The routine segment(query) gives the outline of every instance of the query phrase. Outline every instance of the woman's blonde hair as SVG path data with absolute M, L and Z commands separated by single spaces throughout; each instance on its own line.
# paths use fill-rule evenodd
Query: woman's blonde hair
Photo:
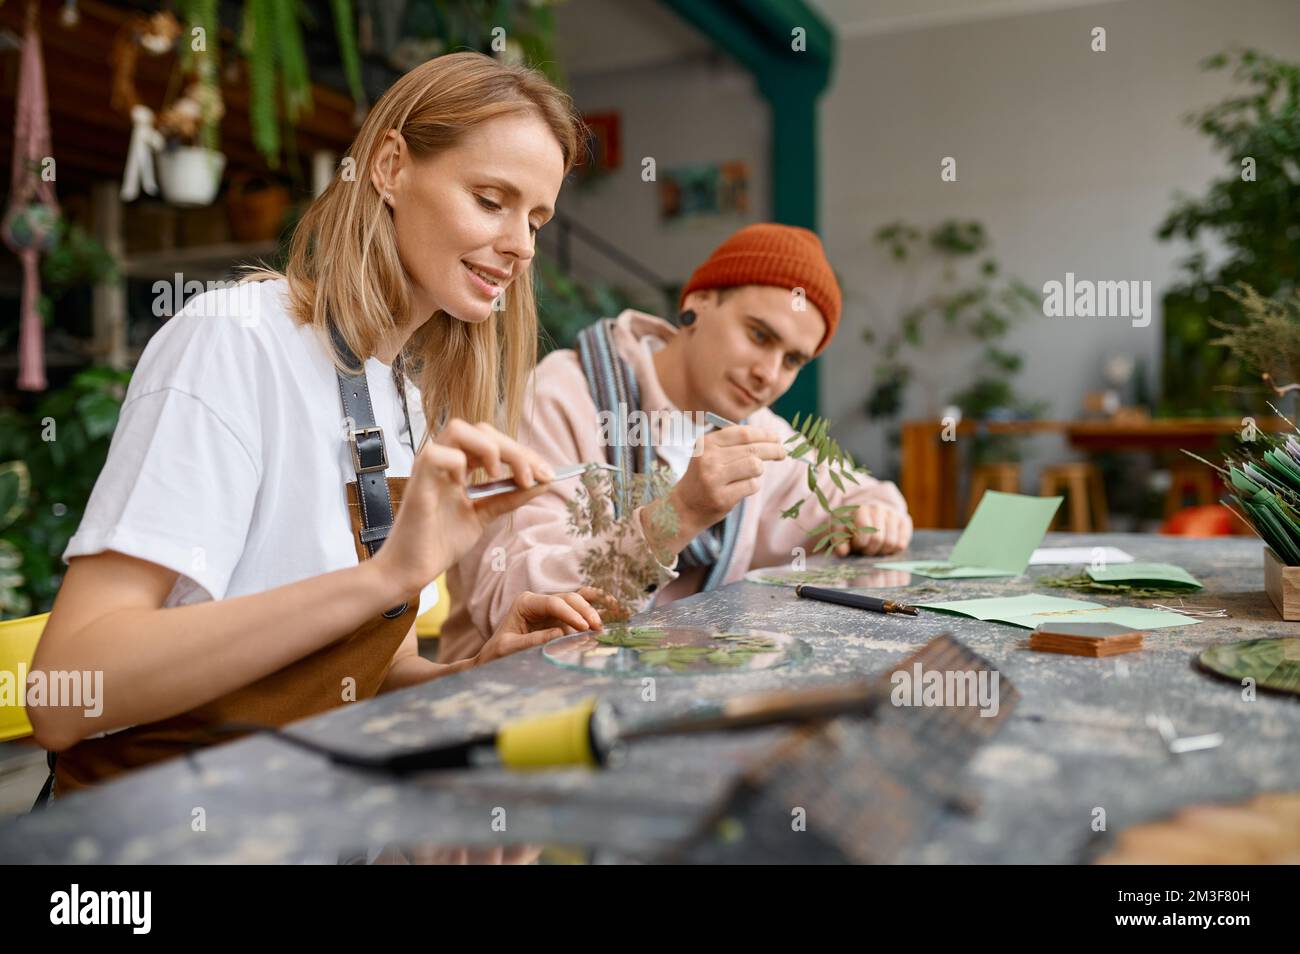
M 382 198 L 370 181 L 370 168 L 389 130 L 398 130 L 417 161 L 454 146 L 467 131 L 491 118 L 523 111 L 537 114 L 551 129 L 562 150 L 566 175 L 574 166 L 583 136 L 582 125 L 569 96 L 535 70 L 502 63 L 480 53 L 460 52 L 431 59 L 399 78 L 370 110 L 342 165 L 355 175 L 335 177 L 302 217 L 292 238 L 284 273 L 259 268 L 246 276 L 250 281 L 287 277 L 291 312 L 300 323 L 313 325 L 327 343 L 329 322 L 334 321 L 353 353 L 365 359 L 410 306 L 406 279 L 398 254 L 394 223 Z M 402 352 L 403 366 L 420 388 L 429 433 L 451 417 L 493 424 L 513 436 L 520 422 L 526 380 L 536 363 L 538 328 L 531 268 L 520 275 L 505 292 L 504 307 L 485 322 L 472 324 L 437 312 L 410 337 Z

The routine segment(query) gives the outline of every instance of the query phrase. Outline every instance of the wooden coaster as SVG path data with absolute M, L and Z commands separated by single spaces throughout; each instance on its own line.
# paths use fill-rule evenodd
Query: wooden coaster
M 1036 635 L 1031 636 L 1029 645 L 1031 650 L 1094 657 L 1102 657 L 1141 650 L 1143 643 L 1142 634 L 1130 637 L 1106 637 L 1100 638 L 1078 637 L 1043 637 Z
M 1144 632 L 1110 623 L 1081 623 L 1059 622 L 1041 624 L 1031 634 L 1029 645 L 1030 650 L 1076 655 L 1096 658 L 1140 650 L 1143 645 Z

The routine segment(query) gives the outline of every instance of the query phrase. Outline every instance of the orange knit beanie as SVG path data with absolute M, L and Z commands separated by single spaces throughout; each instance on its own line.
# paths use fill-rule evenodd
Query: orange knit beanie
M 691 291 L 751 285 L 769 285 L 789 289 L 802 288 L 808 300 L 819 308 L 826 321 L 825 334 L 815 353 L 820 354 L 828 344 L 838 325 L 841 311 L 841 292 L 818 236 L 808 229 L 771 223 L 759 223 L 743 227 L 717 247 L 708 259 L 696 269 L 681 292 L 681 304 Z

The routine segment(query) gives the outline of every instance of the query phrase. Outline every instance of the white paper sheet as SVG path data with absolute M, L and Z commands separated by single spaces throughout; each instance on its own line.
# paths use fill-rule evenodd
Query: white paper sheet
M 1062 547 L 1058 548 L 1047 547 L 1034 550 L 1029 559 L 1030 565 L 1070 565 L 1115 564 L 1135 562 L 1133 556 L 1115 547 Z

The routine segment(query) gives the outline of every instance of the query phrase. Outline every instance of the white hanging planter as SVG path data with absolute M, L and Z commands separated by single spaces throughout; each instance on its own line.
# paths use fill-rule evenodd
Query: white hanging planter
M 160 186 L 164 199 L 170 204 L 183 207 L 206 206 L 213 202 L 219 190 L 226 159 L 222 152 L 199 146 L 182 146 L 158 150 L 156 155 Z

